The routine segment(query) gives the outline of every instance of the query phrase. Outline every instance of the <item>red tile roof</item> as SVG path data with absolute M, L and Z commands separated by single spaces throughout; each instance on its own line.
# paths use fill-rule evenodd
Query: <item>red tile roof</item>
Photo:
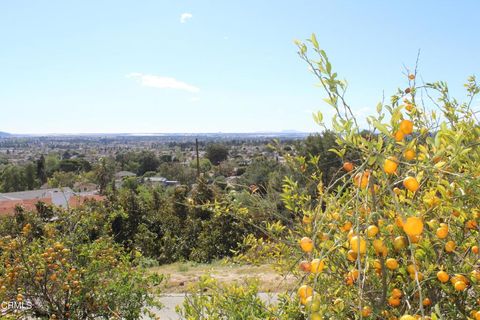
M 0 199 L 0 215 L 10 215 L 14 214 L 17 206 L 23 207 L 25 210 L 32 211 L 36 211 L 36 203 L 42 202 L 49 205 L 53 205 L 52 197 L 47 195 L 47 197 L 38 198 L 30 199 L 14 199 L 10 200 Z M 68 206 L 71 208 L 76 208 L 81 206 L 87 201 L 101 201 L 105 199 L 105 197 L 100 195 L 92 194 L 84 195 L 83 194 L 70 196 L 68 200 Z

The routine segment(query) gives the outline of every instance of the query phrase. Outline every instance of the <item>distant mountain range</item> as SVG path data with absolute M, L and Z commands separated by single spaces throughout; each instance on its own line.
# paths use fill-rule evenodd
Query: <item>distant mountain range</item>
M 1 132 L 0 130 L 0 137 L 8 137 L 12 135 L 6 132 Z

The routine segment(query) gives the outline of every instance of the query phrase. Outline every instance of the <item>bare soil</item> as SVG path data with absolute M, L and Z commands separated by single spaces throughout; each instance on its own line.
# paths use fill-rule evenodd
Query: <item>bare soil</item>
M 183 263 L 177 263 L 151 268 L 151 271 L 163 274 L 168 277 L 161 294 L 178 293 L 186 293 L 191 285 L 199 281 L 200 276 L 205 275 L 209 275 L 224 284 L 240 283 L 244 283 L 250 280 L 254 280 L 258 281 L 259 292 L 271 293 L 283 292 L 294 288 L 297 280 L 292 276 L 283 276 L 276 272 L 271 266 L 267 265 L 254 266 L 250 265 L 242 265 L 217 262 L 210 264 L 198 264 L 187 262 Z

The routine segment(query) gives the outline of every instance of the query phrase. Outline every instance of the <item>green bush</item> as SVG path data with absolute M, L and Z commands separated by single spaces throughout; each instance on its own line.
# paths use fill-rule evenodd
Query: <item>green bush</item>
M 78 210 L 67 212 L 57 212 L 55 221 L 49 218 L 43 220 L 40 215 L 20 212 L 13 218 L 8 217 L 0 222 L 0 301 L 23 303 L 29 306 L 13 316 L 15 318 L 32 316 L 43 319 L 83 319 L 106 318 L 138 319 L 149 310 L 145 309 L 157 304 L 154 299 L 156 287 L 163 279 L 159 276 L 146 274 L 144 269 L 138 265 L 141 255 L 135 252 L 127 253 L 109 237 L 102 234 L 92 234 L 92 229 L 99 226 L 98 215 L 94 212 Z
M 278 303 L 269 303 L 261 299 L 259 295 L 257 283 L 253 281 L 242 284 L 221 285 L 218 281 L 208 276 L 202 276 L 198 284 L 191 288 L 190 293 L 186 298 L 182 306 L 177 307 L 177 311 L 184 319 L 191 320 L 201 320 L 205 319 L 214 320 L 225 320 L 229 319 L 242 320 L 264 319 L 291 320 L 304 320 L 305 318 L 300 309 L 298 302 L 288 295 L 278 295 Z

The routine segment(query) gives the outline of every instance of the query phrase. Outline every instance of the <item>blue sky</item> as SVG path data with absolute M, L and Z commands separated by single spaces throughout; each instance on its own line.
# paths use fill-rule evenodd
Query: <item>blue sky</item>
M 342 78 L 348 79 L 350 86 L 348 97 L 360 117 L 372 110 L 384 92 L 388 96 L 398 87 L 404 87 L 403 65 L 414 66 L 417 51 L 421 49 L 420 73 L 426 81 L 445 80 L 460 94 L 465 78 L 471 74 L 479 74 L 480 39 L 478 21 L 480 1 L 431 1 L 288 1 L 284 0 L 202 1 L 63 0 L 0 1 L 0 131 L 19 133 L 208 132 L 242 132 L 292 130 L 317 131 L 311 115 L 314 110 L 322 110 L 328 116 L 329 107 L 322 102 L 323 92 L 315 86 L 315 80 L 297 55 L 293 39 L 306 39 L 313 31 Z

